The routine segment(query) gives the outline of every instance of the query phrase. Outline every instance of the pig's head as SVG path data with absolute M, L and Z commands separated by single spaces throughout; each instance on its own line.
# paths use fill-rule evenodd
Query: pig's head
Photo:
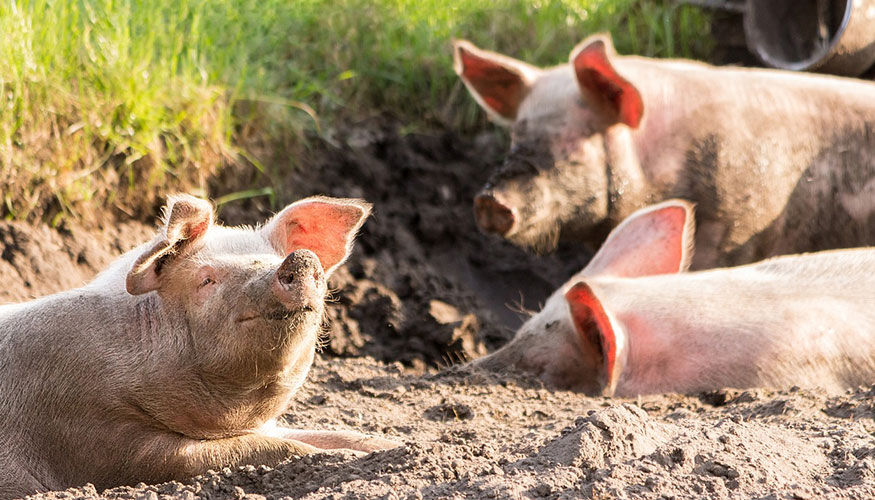
M 604 236 L 610 213 L 612 182 L 610 175 L 612 156 L 605 135 L 616 126 L 638 128 L 645 109 L 639 91 L 616 71 L 611 63 L 614 52 L 610 38 L 597 35 L 584 41 L 571 53 L 570 64 L 544 70 L 505 56 L 480 49 L 466 41 L 457 41 L 454 48 L 455 70 L 475 99 L 492 119 L 511 129 L 511 147 L 503 165 L 496 170 L 474 201 L 475 218 L 481 230 L 503 236 L 517 244 L 543 250 L 553 248 L 561 233 Z
M 369 213 L 371 206 L 359 200 L 313 197 L 291 204 L 258 229 L 225 227 L 215 224 L 212 206 L 207 201 L 183 195 L 171 197 L 165 209 L 163 226 L 151 242 L 139 248 L 126 278 L 126 292 L 149 299 L 142 302 L 150 327 L 174 333 L 180 349 L 191 350 L 204 370 L 215 375 L 237 376 L 241 379 L 260 373 L 267 375 L 283 373 L 284 383 L 296 384 L 301 382 L 312 361 L 323 314 L 327 277 L 348 257 L 355 234 Z
M 600 286 L 616 279 L 682 272 L 688 268 L 692 251 L 693 231 L 692 205 L 682 200 L 670 200 L 635 212 L 614 229 L 588 265 L 552 295 L 543 309 L 524 324 L 511 342 L 494 353 L 473 362 L 476 367 L 496 371 L 515 369 L 534 374 L 551 387 L 576 390 L 591 395 L 612 395 L 622 375 L 629 349 L 629 339 L 617 319 L 599 297 Z

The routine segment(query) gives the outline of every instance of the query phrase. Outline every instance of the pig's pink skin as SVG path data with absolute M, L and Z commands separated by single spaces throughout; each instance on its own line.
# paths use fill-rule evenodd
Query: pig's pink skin
M 233 228 L 214 225 L 212 207 L 203 200 L 182 196 L 171 198 L 163 225 L 153 240 L 122 256 L 92 282 L 82 287 L 29 302 L 0 307 L 0 492 L 0 499 L 18 497 L 38 490 L 59 489 L 91 482 L 98 487 L 182 479 L 224 466 L 273 463 L 322 448 L 350 448 L 363 452 L 399 444 L 350 432 L 297 431 L 279 426 L 276 418 L 284 413 L 311 366 L 323 317 L 327 277 L 348 255 L 356 232 L 370 211 L 370 205 L 360 201 L 315 197 L 292 204 L 261 228 Z
M 744 388 L 760 386 L 780 387 L 801 386 L 836 392 L 875 381 L 875 290 L 866 278 L 875 272 L 875 248 L 830 251 L 781 257 L 745 266 L 697 272 L 634 277 L 615 277 L 588 267 L 573 277 L 550 297 L 541 311 L 526 322 L 508 345 L 488 356 L 475 361 L 473 365 L 492 370 L 517 369 L 533 373 L 552 386 L 572 389 L 591 394 L 630 397 L 642 394 L 670 392 L 690 393 L 727 387 Z M 613 381 L 587 357 L 582 340 L 572 321 L 565 293 L 580 281 L 589 286 L 610 318 L 617 344 L 618 371 Z M 596 256 L 603 262 L 619 257 L 603 247 Z
M 584 41 L 570 56 L 593 43 L 605 43 L 608 57 L 616 72 L 636 87 L 643 101 L 644 115 L 637 127 L 627 126 L 583 93 L 570 64 L 542 69 L 457 41 L 455 66 L 474 96 L 496 121 L 510 127 L 512 143 L 505 165 L 496 170 L 483 192 L 504 204 L 519 217 L 512 229 L 503 235 L 515 243 L 543 250 L 552 248 L 559 238 L 583 239 L 596 246 L 609 230 L 637 209 L 669 197 L 695 201 L 699 220 L 693 269 L 747 263 L 775 255 L 875 243 L 875 124 L 875 82 L 761 69 L 721 68 L 695 62 L 615 55 L 606 37 L 598 36 Z M 461 54 L 466 53 L 492 60 L 516 73 L 524 89 L 508 96 L 521 99 L 502 109 L 514 111 L 504 116 L 494 110 L 465 77 Z
M 623 330 L 628 343 L 628 356 L 624 372 L 618 380 L 616 394 L 623 396 L 670 391 L 688 393 L 727 387 L 745 388 L 754 386 L 787 387 L 794 385 L 836 392 L 875 381 L 875 291 L 860 278 L 875 272 L 875 249 L 855 249 L 776 258 L 749 266 L 685 274 L 618 280 L 590 280 L 591 286 Z

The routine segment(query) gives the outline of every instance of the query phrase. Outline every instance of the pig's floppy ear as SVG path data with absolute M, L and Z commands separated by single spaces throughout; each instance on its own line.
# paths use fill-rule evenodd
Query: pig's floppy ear
M 631 277 L 675 273 L 685 271 L 689 266 L 692 253 L 694 230 L 693 205 L 687 201 L 674 199 L 641 209 L 632 214 L 613 230 L 581 274 L 585 276 L 604 276 Z
M 644 110 L 643 99 L 635 86 L 617 73 L 610 61 L 610 57 L 615 55 L 612 43 L 609 37 L 605 35 L 594 35 L 581 43 L 571 52 L 570 61 L 582 92 L 590 99 L 616 115 L 617 120 L 633 128 L 637 128 L 643 116 Z
M 476 101 L 499 124 L 506 126 L 514 121 L 520 104 L 528 93 L 533 82 L 540 70 L 521 61 L 496 53 L 480 49 L 465 40 L 454 40 L 454 68 Z
M 126 278 L 126 290 L 134 296 L 156 290 L 159 286 L 159 275 L 168 258 L 188 252 L 195 248 L 213 223 L 213 208 L 208 201 L 186 195 L 170 196 L 164 211 L 164 225 L 154 240 L 135 261 Z
M 371 210 L 371 205 L 361 200 L 320 197 L 311 197 L 289 205 L 269 221 L 262 230 L 265 236 L 274 248 L 284 256 L 298 249 L 307 249 L 313 251 L 319 259 L 326 274 L 329 274 L 347 258 L 351 250 L 354 237 Z
M 598 372 L 601 380 L 602 396 L 612 396 L 616 387 L 617 381 L 622 370 L 624 357 L 622 351 L 625 347 L 619 343 L 617 337 L 617 332 L 599 300 L 588 285 L 584 282 L 579 282 L 570 288 L 565 294 L 575 329 L 578 334 L 584 351 L 599 368 Z

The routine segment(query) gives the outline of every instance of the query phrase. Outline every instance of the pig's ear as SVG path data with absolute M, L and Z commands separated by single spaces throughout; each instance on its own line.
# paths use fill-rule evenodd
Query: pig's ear
M 634 85 L 617 73 L 610 60 L 615 54 L 613 46 L 609 37 L 605 35 L 596 35 L 585 40 L 572 51 L 570 58 L 571 65 L 575 72 L 580 89 L 587 97 L 612 113 L 616 115 L 617 120 L 633 128 L 637 128 L 643 116 L 644 110 L 643 100 L 639 91 Z
M 342 263 L 350 253 L 355 235 L 371 211 L 371 205 L 361 200 L 320 197 L 311 197 L 289 205 L 269 221 L 262 229 L 264 235 L 275 249 L 282 255 L 287 255 L 298 249 L 307 249 L 313 251 L 319 259 L 327 276 Z
M 579 282 L 573 286 L 565 293 L 574 326 L 580 340 L 584 352 L 591 360 L 598 369 L 602 390 L 602 395 L 609 396 L 613 395 L 618 379 L 623 367 L 623 354 L 624 344 L 618 342 L 617 331 L 599 300 L 588 285 L 584 282 Z
M 504 126 L 510 125 L 516 117 L 519 106 L 528 93 L 532 83 L 539 73 L 539 69 L 518 60 L 496 53 L 480 49 L 465 40 L 454 40 L 454 69 L 480 106 L 486 110 L 495 121 Z
M 126 278 L 126 290 L 134 296 L 156 290 L 159 286 L 159 278 L 163 267 L 171 258 L 188 253 L 196 248 L 213 223 L 213 207 L 208 201 L 186 195 L 176 195 L 169 198 L 164 210 L 164 224 L 156 238 L 145 249 L 135 261 Z
M 687 201 L 674 199 L 641 209 L 629 216 L 611 232 L 606 240 L 583 271 L 583 276 L 602 276 L 633 277 L 682 272 L 688 269 L 692 254 L 694 238 L 694 226 L 693 205 Z

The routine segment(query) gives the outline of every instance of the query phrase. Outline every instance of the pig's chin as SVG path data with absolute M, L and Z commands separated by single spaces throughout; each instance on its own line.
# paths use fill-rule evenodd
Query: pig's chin
M 567 390 L 584 393 L 589 396 L 596 396 L 601 394 L 603 388 L 597 367 L 580 349 L 578 345 L 570 342 L 556 342 L 550 350 L 540 351 L 538 355 L 523 359 L 521 364 L 523 369 L 531 373 L 541 380 L 546 386 L 554 389 Z
M 316 316 L 321 314 L 321 308 L 311 304 L 304 304 L 293 308 L 279 307 L 262 311 L 243 312 L 235 321 L 243 324 L 261 322 L 282 324 L 307 322 L 310 316 Z
M 552 371 L 543 374 L 541 377 L 547 387 L 564 390 L 582 393 L 592 397 L 601 395 L 603 387 L 594 380 L 586 380 L 580 376 L 580 374 L 573 371 Z
M 305 305 L 295 309 L 286 309 L 286 308 L 269 311 L 262 314 L 262 318 L 269 321 L 287 321 L 294 320 L 297 316 L 309 313 L 315 313 L 315 308 L 309 305 Z
M 521 222 L 513 232 L 504 236 L 514 244 L 540 254 L 546 253 L 555 250 L 559 242 L 560 228 L 558 224 L 547 219 L 542 219 L 538 220 L 530 220 Z
M 521 222 L 512 233 L 505 235 L 506 239 L 518 246 L 539 254 L 544 254 L 554 251 L 558 246 L 560 242 L 583 242 L 597 248 L 607 235 L 610 227 L 606 221 L 595 223 L 584 220 L 576 220 L 565 222 L 557 218 L 541 218 L 536 220 Z

